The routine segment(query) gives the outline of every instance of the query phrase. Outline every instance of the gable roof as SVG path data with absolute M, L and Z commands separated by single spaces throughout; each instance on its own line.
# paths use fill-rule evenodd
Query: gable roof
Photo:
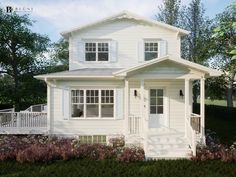
M 201 72 L 205 73 L 209 76 L 219 76 L 223 74 L 221 71 L 204 66 L 181 58 L 175 58 L 171 56 L 166 56 L 159 58 L 148 61 L 127 69 L 120 70 L 113 73 L 116 76 L 125 76 L 129 73 L 133 71 L 138 71 L 136 70 L 142 69 L 155 64 L 165 61 L 170 61 L 187 67 L 192 68 Z
M 142 17 L 136 14 L 127 11 L 123 11 L 119 13 L 102 19 L 92 23 L 90 23 L 86 25 L 75 28 L 70 29 L 66 31 L 61 32 L 61 35 L 66 38 L 68 38 L 71 33 L 75 32 L 91 27 L 108 22 L 115 21 L 113 20 L 120 19 L 133 19 L 139 21 L 144 22 L 151 25 L 154 25 L 169 29 L 170 30 L 174 31 L 179 32 L 180 35 L 186 35 L 190 33 L 190 32 L 180 28 L 175 27 L 165 23 L 150 19 Z

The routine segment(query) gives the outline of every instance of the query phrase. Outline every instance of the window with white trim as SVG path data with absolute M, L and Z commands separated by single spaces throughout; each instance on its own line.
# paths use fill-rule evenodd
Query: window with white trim
M 101 116 L 104 117 L 113 117 L 114 111 L 114 91 L 112 90 L 101 90 Z
M 86 42 L 85 45 L 85 61 L 109 61 L 109 43 L 107 42 Z
M 99 90 L 86 90 L 86 117 L 99 117 Z
M 158 42 L 148 42 L 150 41 L 144 43 L 144 53 L 145 61 L 148 61 L 153 59 L 158 58 Z
M 71 101 L 72 107 L 72 117 L 84 117 L 84 90 L 72 90 L 71 93 L 71 97 L 72 97 Z
M 78 90 L 72 90 L 71 93 L 71 117 L 74 118 L 113 118 L 114 116 L 114 90 L 110 89 L 93 89 L 95 90 L 89 89 L 82 89 Z
M 81 144 L 94 144 L 92 143 L 96 144 L 98 143 L 101 144 L 106 144 L 106 136 L 104 135 L 80 135 L 79 138 L 79 140 Z

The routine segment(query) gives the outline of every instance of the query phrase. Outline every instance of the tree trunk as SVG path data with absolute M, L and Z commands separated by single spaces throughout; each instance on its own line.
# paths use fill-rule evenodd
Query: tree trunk
M 233 107 L 233 85 L 234 84 L 230 83 L 227 89 L 227 107 Z
M 230 73 L 230 76 L 228 80 L 227 89 L 227 107 L 233 107 L 233 90 L 234 82 L 235 72 L 231 72 L 233 73 Z

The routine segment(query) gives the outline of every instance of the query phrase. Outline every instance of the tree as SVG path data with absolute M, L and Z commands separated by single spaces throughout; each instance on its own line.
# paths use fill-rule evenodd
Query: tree
M 58 67 L 56 68 L 60 67 L 59 71 L 61 69 L 63 70 L 67 70 L 69 67 L 69 45 L 68 41 L 64 40 L 66 39 L 61 38 L 60 40 L 52 45 L 53 49 L 52 47 L 51 57 L 54 61 L 56 66 L 57 65 Z
M 215 42 L 215 46 L 213 47 L 214 53 L 214 57 L 216 58 L 215 62 L 218 67 L 224 71 L 225 84 L 224 85 L 227 91 L 227 106 L 229 107 L 233 107 L 233 92 L 234 86 L 233 84 L 236 71 L 235 48 L 236 44 L 236 8 L 231 5 L 222 13 L 217 15 L 216 20 L 216 26 L 217 26 L 214 30 L 214 35 L 212 36 Z
M 157 20 L 161 21 L 174 26 L 178 26 L 179 18 L 179 12 L 181 1 L 182 0 L 164 0 L 162 5 L 158 6 L 159 12 L 156 17 L 157 17 Z
M 33 22 L 27 15 L 20 16 L 15 13 L 9 14 L 0 9 L 0 64 L 0 74 L 4 74 L 12 80 L 12 89 L 10 86 L 8 96 L 12 103 L 19 109 L 21 102 L 25 101 L 21 94 L 24 90 L 25 83 L 28 82 L 29 85 L 34 82 L 33 75 L 42 69 L 41 67 L 42 61 L 38 59 L 43 58 L 44 51 L 46 53 L 49 42 L 48 37 L 40 35 L 31 31 L 29 26 L 32 26 Z M 31 94 L 29 89 L 29 92 L 24 94 Z M 31 90 L 32 93 L 35 90 Z
M 183 6 L 181 9 L 180 27 L 189 31 L 191 31 L 189 35 L 183 38 L 181 46 L 181 53 L 182 57 L 186 59 L 200 64 L 207 65 L 207 60 L 211 57 L 212 51 L 208 49 L 210 48 L 214 41 L 211 38 L 212 33 L 212 29 L 214 28 L 212 21 L 208 19 L 209 18 L 205 16 L 205 11 L 203 5 L 201 4 L 201 0 L 192 0 L 188 6 Z M 199 94 L 199 81 L 194 81 L 193 88 L 193 102 L 197 104 L 197 98 Z

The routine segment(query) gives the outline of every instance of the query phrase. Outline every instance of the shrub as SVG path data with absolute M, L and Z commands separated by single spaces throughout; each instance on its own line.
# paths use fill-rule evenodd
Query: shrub
M 236 150 L 234 146 L 232 146 L 229 148 L 223 145 L 219 144 L 220 145 L 208 146 L 202 146 L 197 147 L 197 153 L 196 157 L 193 157 L 192 160 L 197 161 L 215 160 L 220 160 L 224 162 L 230 162 L 228 163 L 236 162 Z
M 124 147 L 125 145 L 125 140 L 124 136 L 120 136 L 118 137 L 110 138 L 109 141 L 110 144 L 112 144 L 112 146 L 116 148 L 117 147 Z
M 86 158 L 94 160 L 101 160 L 113 158 L 116 156 L 116 152 L 115 149 L 109 146 L 104 145 L 100 144 L 81 144 L 76 150 L 76 154 L 78 158 Z
M 28 162 L 28 163 L 43 162 L 47 163 L 56 160 L 86 159 L 94 160 L 115 159 L 126 162 L 132 162 L 137 161 L 144 160 L 144 151 L 139 148 L 128 148 L 120 147 L 116 145 L 114 147 L 100 144 L 79 144 L 79 140 L 66 138 L 61 139 L 54 137 L 49 140 L 49 137 L 36 136 L 4 136 L 4 141 L 0 141 L 0 161 L 9 160 L 15 160 L 21 163 Z
M 59 156 L 56 149 L 54 145 L 46 145 L 34 144 L 24 150 L 19 151 L 16 156 L 16 160 L 21 163 L 26 162 L 34 163 L 35 162 L 49 162 L 53 160 L 58 158 Z
M 145 155 L 144 150 L 138 147 L 134 147 L 132 148 L 124 148 L 124 149 L 120 156 L 118 156 L 117 160 L 123 162 L 130 162 L 143 161 L 145 159 Z

